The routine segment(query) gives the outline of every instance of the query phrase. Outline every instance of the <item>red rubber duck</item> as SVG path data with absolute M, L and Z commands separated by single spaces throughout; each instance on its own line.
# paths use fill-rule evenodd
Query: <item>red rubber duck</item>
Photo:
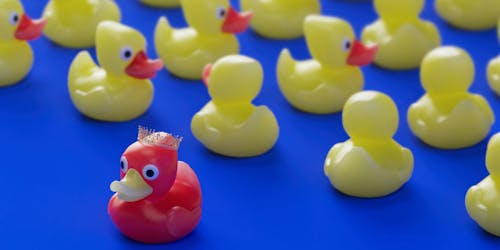
M 156 132 L 140 127 L 138 141 L 132 144 L 126 149 L 121 158 L 120 181 L 113 181 L 110 186 L 111 190 L 115 193 L 110 200 L 108 206 L 108 212 L 112 220 L 122 233 L 133 240 L 146 243 L 164 243 L 178 240 L 193 231 L 200 221 L 202 199 L 200 186 L 197 176 L 187 163 L 178 160 L 178 148 L 182 139 L 163 132 Z

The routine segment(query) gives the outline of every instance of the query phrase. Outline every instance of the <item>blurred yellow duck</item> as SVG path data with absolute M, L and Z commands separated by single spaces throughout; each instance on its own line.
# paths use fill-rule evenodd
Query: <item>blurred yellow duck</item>
M 234 34 L 246 30 L 249 24 L 252 15 L 249 13 L 240 14 L 231 7 L 228 0 L 181 0 L 181 5 L 187 22 L 190 26 L 189 28 L 177 29 L 172 28 L 165 17 L 161 17 L 157 24 L 155 32 L 155 44 L 157 53 L 162 59 L 167 69 L 173 74 L 182 78 L 198 80 L 202 78 L 202 72 L 205 65 L 214 62 L 218 59 L 226 55 L 235 54 L 239 54 L 239 42 Z
M 345 194 L 358 197 L 381 197 L 396 191 L 408 181 L 412 174 L 414 161 L 411 151 L 397 143 L 392 137 L 397 132 L 399 120 L 397 107 L 390 97 L 382 93 L 374 91 L 362 91 L 351 96 L 346 103 L 342 115 L 344 129 L 351 138 L 344 142 L 335 144 L 329 151 L 324 164 L 324 171 L 331 183 L 336 189 Z
M 22 80 L 30 71 L 34 61 L 33 52 L 30 46 L 26 41 L 32 40 L 38 38 L 41 34 L 46 22 L 44 19 L 36 20 L 30 19 L 25 13 L 22 4 L 17 0 L 0 0 L 0 86 L 6 86 L 15 84 Z
M 251 101 L 257 96 L 261 89 L 263 78 L 263 70 L 259 62 L 249 57 L 238 55 L 231 55 L 219 59 L 213 66 L 209 64 L 204 68 L 203 79 L 207 87 L 212 100 L 205 105 L 192 119 L 191 128 L 193 135 L 208 149 L 219 154 L 232 157 L 250 157 L 260 155 L 271 149 L 277 140 L 279 133 L 278 123 L 273 113 L 265 106 L 254 106 Z
M 487 73 L 488 83 L 491 89 L 498 95 L 500 95 L 500 56 L 497 56 L 497 57 L 491 60 L 488 64 L 487 69 Z M 499 26 L 497 26 L 497 35 L 500 42 L 500 19 L 499 22 Z
M 431 50 L 439 46 L 441 42 L 439 31 L 433 23 L 422 20 L 418 17 L 424 6 L 424 0 L 374 0 L 375 10 L 379 14 L 380 18 L 373 23 L 364 28 L 362 34 L 362 41 L 365 43 L 374 43 L 379 45 L 379 51 L 375 59 L 375 64 L 384 68 L 399 70 L 418 68 L 423 57 Z
M 254 14 L 251 23 L 253 30 L 264 37 L 276 39 L 290 39 L 299 37 L 303 35 L 303 23 L 306 16 L 310 14 L 319 14 L 321 10 L 320 1 L 316 0 L 241 0 L 240 2 L 243 10 L 251 10 Z
M 500 16 L 500 0 L 435 0 L 435 8 L 440 17 L 446 20 L 447 22 L 456 27 L 468 30 L 481 30 L 493 28 L 495 27 Z
M 448 46 L 450 47 L 442 47 L 432 50 L 423 60 L 420 75 L 423 88 L 426 90 L 426 94 L 415 103 L 411 105 L 408 111 L 408 121 L 411 131 L 424 142 L 437 148 L 454 149 L 467 147 L 479 143 L 487 136 L 494 121 L 494 115 L 490 106 L 485 98 L 476 94 L 469 94 L 468 89 L 474 80 L 474 64 L 467 52 L 460 48 Z
M 483 229 L 492 234 L 500 237 L 500 155 L 500 133 L 496 133 L 489 141 L 486 154 L 486 166 L 490 175 L 477 184 L 471 187 L 466 194 L 465 201 L 466 208 L 468 213 Z
M 143 3 L 150 6 L 157 7 L 164 7 L 168 8 L 173 7 L 178 7 L 180 4 L 180 0 L 139 0 Z
M 97 58 L 102 67 L 97 66 L 87 51 L 80 52 L 73 61 L 69 71 L 68 82 L 69 92 L 72 100 L 77 109 L 85 115 L 94 119 L 106 121 L 126 121 L 137 117 L 144 113 L 149 107 L 153 97 L 153 86 L 149 79 L 155 76 L 156 72 L 164 67 L 161 60 L 149 60 L 145 52 L 146 41 L 140 32 L 127 26 L 111 21 L 103 21 L 98 26 L 96 34 L 96 48 Z
M 43 15 L 47 20 L 47 26 L 44 32 L 47 37 L 54 42 L 62 46 L 73 48 L 84 48 L 94 46 L 97 25 L 102 21 L 107 20 L 119 22 L 121 17 L 119 8 L 113 0 L 50 0 L 46 6 Z
M 305 19 L 304 28 L 305 37 L 308 48 L 314 59 L 302 61 L 295 61 L 288 50 L 284 49 L 279 57 L 277 65 L 277 77 L 280 90 L 291 105 L 300 110 L 311 113 L 324 114 L 341 111 L 346 100 L 354 93 L 362 90 L 364 83 L 363 75 L 358 66 L 365 65 L 372 61 L 377 51 L 377 46 L 366 47 L 356 40 L 352 28 L 346 21 L 339 18 L 316 15 L 310 15 Z

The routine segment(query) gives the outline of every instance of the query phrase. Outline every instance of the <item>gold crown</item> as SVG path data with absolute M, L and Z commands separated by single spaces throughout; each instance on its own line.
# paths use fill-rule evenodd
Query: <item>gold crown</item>
M 151 129 L 141 126 L 139 126 L 138 137 L 137 136 L 138 141 L 144 144 L 158 146 L 171 150 L 177 150 L 179 147 L 183 137 L 175 136 L 165 132 L 156 132 L 155 130 Z

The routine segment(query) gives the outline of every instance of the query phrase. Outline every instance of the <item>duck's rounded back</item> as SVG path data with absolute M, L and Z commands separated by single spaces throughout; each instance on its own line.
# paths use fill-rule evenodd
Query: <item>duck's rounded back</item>
M 460 48 L 451 46 L 447 46 L 443 47 L 437 48 L 427 54 L 422 61 L 420 75 L 423 88 L 430 94 L 436 94 L 434 95 L 466 92 L 473 82 L 475 71 L 473 61 L 469 54 L 464 50 Z
M 418 17 L 424 7 L 425 1 L 423 0 L 396 0 L 398 1 L 390 0 L 374 0 L 375 9 L 378 14 L 381 18 L 385 20 L 400 21 L 406 20 Z
M 500 176 L 500 133 L 498 133 L 493 136 L 492 137 L 488 143 L 486 154 L 486 166 L 488 170 L 489 173 L 498 176 Z

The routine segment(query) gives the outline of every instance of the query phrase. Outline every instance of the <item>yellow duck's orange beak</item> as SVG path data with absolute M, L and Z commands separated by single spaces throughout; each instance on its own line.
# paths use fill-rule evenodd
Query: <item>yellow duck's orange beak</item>
M 245 31 L 248 27 L 253 14 L 252 12 L 238 13 L 234 8 L 230 7 L 228 8 L 227 14 L 222 27 L 222 31 L 225 33 L 232 33 L 234 34 L 239 33 Z
M 358 40 L 354 40 L 350 53 L 347 59 L 347 64 L 355 66 L 363 66 L 369 64 L 373 61 L 378 50 L 378 45 L 373 45 L 367 46 L 363 44 L 359 41 Z
M 204 68 L 202 75 L 202 79 L 204 84 L 206 85 L 204 86 L 208 86 L 209 82 L 207 81 L 209 81 L 209 77 L 213 66 L 213 64 L 207 64 Z
M 132 77 L 140 79 L 148 79 L 156 76 L 156 72 L 163 68 L 163 62 L 159 59 L 153 60 L 149 59 L 144 51 L 140 51 L 126 69 L 125 72 Z
M 25 14 L 23 14 L 20 21 L 19 25 L 16 30 L 15 35 L 16 39 L 22 40 L 26 40 L 26 41 L 35 39 L 41 36 L 42 33 L 47 21 L 43 19 L 34 20 L 30 18 Z

